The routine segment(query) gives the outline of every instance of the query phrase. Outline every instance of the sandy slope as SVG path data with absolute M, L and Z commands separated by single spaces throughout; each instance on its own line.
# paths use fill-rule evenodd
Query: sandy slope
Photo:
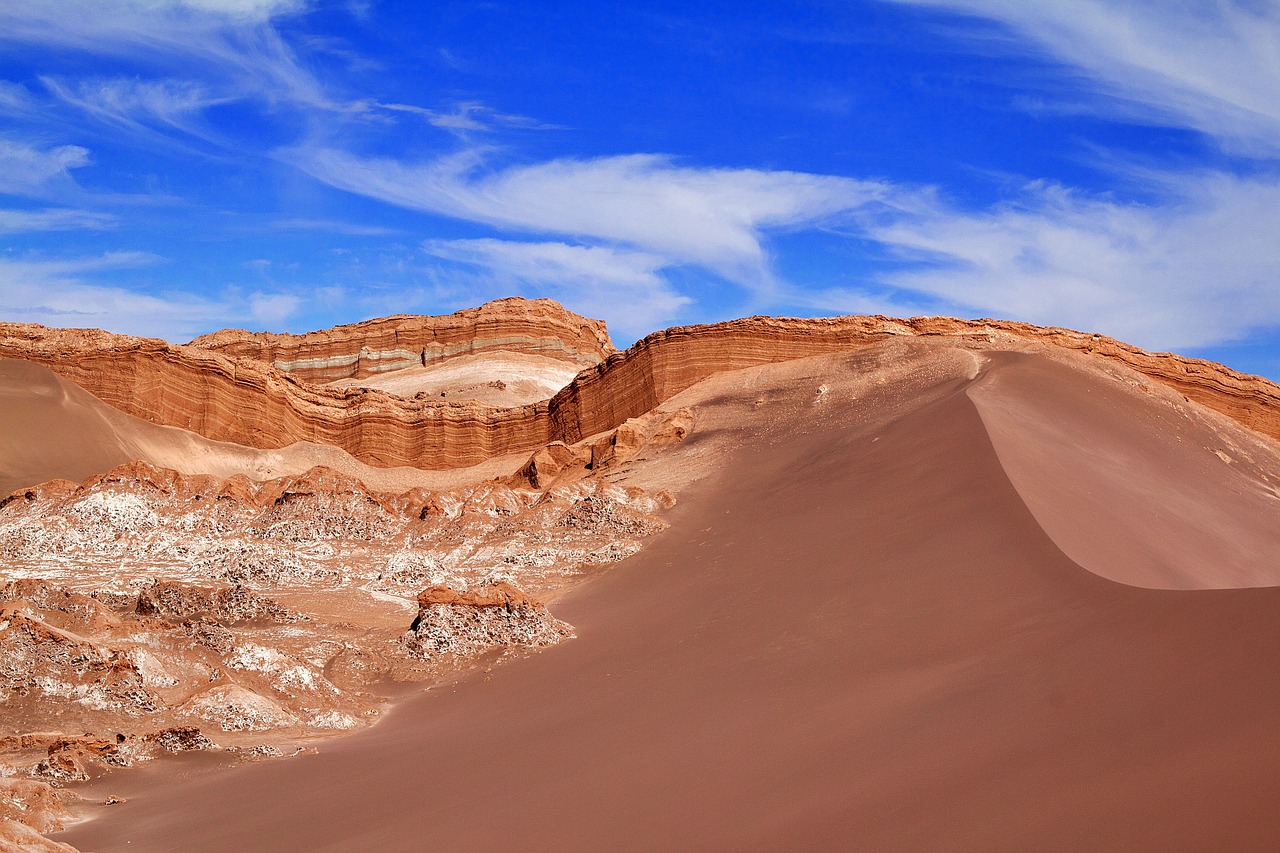
M 378 388 L 405 398 L 420 393 L 455 400 L 470 400 L 493 406 L 508 407 L 524 405 L 548 399 L 570 382 L 580 369 L 580 365 L 542 355 L 501 351 L 490 351 L 472 355 L 456 356 L 444 362 L 421 367 L 412 367 L 357 379 L 345 379 L 328 383 L 334 387 Z
M 1040 524 L 1065 554 L 1089 570 L 1126 584 L 1165 589 L 1230 588 L 1280 585 L 1280 447 L 1213 413 L 1184 403 L 1180 396 L 1152 385 L 1129 386 L 1052 360 L 1013 353 L 992 355 L 1000 365 L 969 389 L 1006 472 Z
M 114 409 L 74 384 L 33 362 L 0 358 L 0 498 L 15 490 L 56 478 L 78 481 L 134 459 L 188 473 L 204 473 L 226 478 L 240 473 L 258 480 L 300 473 L 320 464 L 360 478 L 371 488 L 399 492 L 412 487 L 443 488 L 514 471 L 528 454 L 498 458 L 473 468 L 442 472 L 426 472 L 408 468 L 373 468 L 337 448 L 301 442 L 279 450 L 262 450 L 211 440 L 186 430 L 153 424 Z
M 1047 526 L 1090 529 L 1100 514 L 1085 498 L 1096 481 L 1127 494 L 1162 494 L 1166 461 L 1191 477 L 1199 464 L 1162 445 L 1150 466 L 1131 457 L 1165 432 L 1139 419 L 1112 418 L 1104 381 L 1032 359 L 991 359 L 975 381 L 972 355 L 915 350 L 881 353 L 877 379 L 865 370 L 876 353 L 721 378 L 704 390 L 698 431 L 681 452 L 717 455 L 717 473 L 684 490 L 669 531 L 634 558 L 562 599 L 555 613 L 577 627 L 578 640 L 409 701 L 380 726 L 306 757 L 184 779 L 160 771 L 128 802 L 58 838 L 91 850 L 914 849 L 1264 849 L 1280 840 L 1280 632 L 1280 589 L 1169 591 L 1113 583 L 1070 560 L 1041 525 L 1054 494 L 1066 495 Z M 1244 482 L 1210 474 L 1190 487 L 1223 517 L 1261 518 Z M 1151 565 L 1149 552 L 1176 513 L 1139 536 L 1107 535 L 1107 565 Z M 1043 438 L 1021 416 L 1048 411 L 1071 420 L 1064 432 L 1081 438 L 1036 459 Z M 1106 479 L 1107 466 L 1078 464 L 1086 451 L 1125 464 L 1125 477 Z M 1213 550 L 1204 528 L 1189 538 L 1194 563 Z M 1055 478 L 1051 488 L 1032 482 L 1045 471 Z M 1160 577 L 1188 578 L 1185 564 Z
M 30 362 L 0 359 L 0 492 L 6 495 L 13 490 L 57 477 L 78 480 L 131 460 L 139 452 L 134 436 L 143 431 L 142 422 L 106 406 L 83 390 L 59 378 L 48 369 Z

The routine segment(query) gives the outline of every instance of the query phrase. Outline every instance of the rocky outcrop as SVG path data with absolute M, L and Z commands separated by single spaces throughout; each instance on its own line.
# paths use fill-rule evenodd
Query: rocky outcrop
M 575 457 L 577 468 L 538 491 L 521 479 L 509 484 L 490 480 L 433 493 L 417 488 L 398 495 L 371 491 L 359 480 L 325 468 L 258 483 L 242 478 L 189 477 L 136 462 L 76 484 L 20 490 L 0 505 L 0 562 L 14 581 L 0 585 L 0 617 L 36 606 L 53 627 L 88 637 L 136 615 L 165 622 L 199 644 L 222 653 L 230 642 L 228 630 L 289 631 L 308 616 L 254 590 L 325 590 L 340 598 L 391 595 L 407 597 L 434 583 L 470 587 L 520 576 L 522 588 L 534 593 L 556 587 L 596 566 L 624 559 L 641 547 L 641 540 L 664 527 L 657 513 L 671 505 L 671 496 L 613 484 L 586 475 L 584 456 Z M 52 588 L 44 578 L 65 576 L 94 595 Z
M 508 409 L 422 398 L 405 399 L 372 389 L 339 390 L 307 384 L 269 364 L 247 358 L 231 358 L 206 346 L 172 346 L 160 341 L 78 330 L 56 330 L 34 325 L 0 324 L 0 356 L 37 360 L 120 409 L 154 422 L 187 428 L 209 437 L 262 448 L 273 448 L 304 440 L 337 446 L 371 465 L 447 468 L 471 465 L 505 453 L 529 452 L 557 441 L 569 444 L 616 428 L 714 373 L 797 358 L 855 350 L 899 336 L 950 339 L 977 349 L 999 347 L 1002 342 L 1033 342 L 1078 351 L 1127 366 L 1267 436 L 1280 439 L 1280 386 L 1260 377 L 1244 375 L 1212 362 L 1144 351 L 1103 336 L 1003 321 L 856 316 L 825 319 L 750 318 L 711 325 L 673 328 L 653 334 L 587 370 L 549 401 Z
M 0 819 L 0 849 L 14 853 L 78 853 L 74 847 L 44 837 L 35 830 L 19 822 L 8 819 Z
M 210 350 L 89 330 L 56 330 L 34 325 L 0 324 L 0 356 L 40 362 L 114 407 L 151 422 L 183 428 L 211 438 L 264 449 L 280 448 L 301 440 L 339 447 L 361 460 L 379 466 L 410 465 L 427 468 L 449 468 L 469 465 L 514 450 L 547 444 L 549 423 L 534 405 L 504 411 L 472 403 L 417 398 L 407 400 L 373 389 L 335 389 L 307 384 L 267 364 L 245 359 L 234 359 Z
M 501 351 L 543 355 L 583 367 L 591 366 L 615 351 L 603 322 L 571 313 L 552 300 L 508 298 L 445 316 L 399 315 L 298 335 L 225 330 L 193 339 L 191 346 L 266 363 L 307 382 L 322 383 L 349 378 L 359 378 L 403 368 L 438 364 L 453 357 L 491 351 Z
M 527 481 L 529 485 L 536 489 L 545 489 L 558 477 L 568 470 L 585 468 L 590 458 L 579 454 L 562 442 L 557 441 L 535 451 L 517 474 L 517 478 Z
M 45 781 L 18 777 L 0 778 L 0 821 L 14 821 L 24 824 L 35 832 L 49 832 L 61 829 L 70 816 L 70 812 L 57 789 Z M 0 754 L 16 752 L 22 748 L 21 743 L 11 743 L 22 739 L 14 737 L 0 738 Z M 0 850 L 8 850 L 0 843 Z M 0 833 L 0 841 L 6 838 Z
M 305 617 L 290 613 L 276 602 L 240 585 L 213 590 L 198 586 L 163 580 L 157 580 L 140 591 L 135 610 L 140 615 L 171 619 L 189 619 L 193 617 L 226 625 L 265 620 L 278 623 L 303 621 Z
M 512 647 L 538 647 L 552 645 L 572 635 L 571 628 L 553 617 L 542 604 L 508 583 L 502 581 L 466 590 L 458 590 L 445 586 L 433 586 L 418 595 L 419 611 L 405 637 L 405 645 L 416 654 L 426 656 L 443 654 L 474 655 L 493 648 Z
M 684 440 L 692 429 L 694 421 L 692 412 L 686 408 L 682 408 L 668 415 L 656 410 L 635 418 L 630 418 L 591 444 L 589 466 L 592 471 L 599 471 L 631 458 L 646 445 L 661 446 L 677 443 Z
M 551 459 L 568 452 L 573 472 L 540 490 L 489 480 L 432 493 L 418 487 L 400 494 L 371 491 L 360 480 L 324 467 L 265 482 L 186 475 L 135 461 L 76 484 L 62 481 L 19 490 L 0 503 L 0 559 L 10 580 L 0 584 L 0 727 L 15 734 L 0 737 L 0 819 L 45 831 L 59 828 L 66 811 L 56 789 L 174 752 L 219 750 L 247 760 L 284 753 L 304 740 L 360 728 L 376 717 L 381 700 L 370 692 L 385 682 L 432 680 L 470 665 L 476 656 L 546 646 L 573 635 L 534 597 L 637 552 L 643 539 L 666 526 L 654 513 L 671 501 L 585 475 L 586 453 L 559 446 L 549 449 Z M 249 581 L 273 588 L 272 598 L 245 585 Z

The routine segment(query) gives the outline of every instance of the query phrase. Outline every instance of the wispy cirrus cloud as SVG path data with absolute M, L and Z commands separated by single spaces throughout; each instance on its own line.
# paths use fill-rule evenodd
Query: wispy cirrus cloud
M 233 289 L 219 299 L 176 289 L 150 292 L 102 281 L 102 275 L 162 264 L 164 259 L 146 252 L 111 252 L 99 255 L 58 259 L 0 257 L 0 316 L 9 321 L 42 323 L 49 326 L 100 328 L 122 333 L 165 338 L 176 343 L 223 326 L 258 324 L 277 325 L 297 311 L 303 300 L 296 294 L 253 291 L 245 294 Z
M 421 115 L 429 124 L 464 136 L 469 133 L 487 132 L 499 129 L 562 130 L 562 126 L 542 122 L 529 117 L 502 113 L 482 103 L 475 101 L 465 101 L 457 104 L 450 110 L 444 111 L 397 103 L 379 103 L 378 107 L 390 111 Z
M 939 203 L 906 215 L 867 223 L 864 234 L 897 252 L 906 267 L 884 279 L 895 288 L 922 294 L 954 308 L 955 313 L 982 314 L 1099 331 L 1150 348 L 1192 348 L 1236 340 L 1258 331 L 1280 327 L 1280 229 L 1273 212 L 1280 207 L 1280 178 L 1240 178 L 1216 172 L 1179 176 L 1154 176 L 1166 197 L 1154 204 L 1125 203 L 1041 182 L 1031 183 L 1019 199 L 987 210 L 967 211 Z
M 1241 170 L 1137 171 L 1111 166 L 1123 184 L 1142 188 L 1151 201 L 1139 204 L 1045 182 L 1031 182 L 1017 199 L 985 209 L 966 209 L 938 202 L 899 217 L 864 222 L 865 234 L 899 254 L 905 265 L 887 283 L 940 301 L 957 313 L 974 312 L 1102 331 L 1151 348 L 1201 347 L 1280 328 L 1280 232 L 1271 213 L 1280 202 L 1280 180 L 1266 164 L 1280 154 L 1280 5 L 1232 1 L 1155 3 L 1109 0 L 893 0 L 900 3 L 943 10 L 1004 27 L 1004 37 L 986 43 L 983 49 L 1048 57 L 1066 66 L 1062 84 L 1097 96 L 1089 103 L 1072 96 L 1074 110 L 1195 130 L 1217 141 L 1228 152 L 1243 157 Z M 969 35 L 986 40 L 991 30 L 975 29 Z
M 207 135 L 208 130 L 201 125 L 200 114 L 209 107 L 234 101 L 236 97 L 214 94 L 206 85 L 186 80 L 143 80 L 136 78 L 94 78 L 69 81 L 46 76 L 40 79 L 48 91 L 63 102 L 79 109 L 96 119 L 128 130 L 149 132 L 157 126 L 199 136 Z
M 92 0 L 27 0 L 23 2 L 0 5 L 0 38 L 7 42 L 81 51 L 92 55 L 132 61 L 160 75 L 177 79 L 202 78 L 217 79 L 223 97 L 253 97 L 270 103 L 287 102 L 311 108 L 344 111 L 360 108 L 330 97 L 318 80 L 301 62 L 273 23 L 277 18 L 301 11 L 308 5 L 300 0 L 122 0 L 108 4 Z M 133 98 L 132 106 L 148 107 L 147 99 Z
M 362 158 L 334 148 L 301 147 L 281 152 L 280 156 L 327 184 L 395 205 L 531 234 L 554 234 L 641 250 L 662 257 L 667 264 L 695 264 L 749 287 L 767 289 L 772 279 L 763 239 L 766 231 L 810 226 L 870 204 L 889 200 L 891 188 L 881 182 L 786 171 L 682 166 L 664 155 L 633 155 L 587 159 L 564 159 L 490 170 L 475 150 L 418 163 L 388 158 Z
M 135 5 L 153 8 L 190 9 L 252 20 L 265 20 L 278 15 L 300 11 L 308 5 L 307 0 L 145 0 L 141 2 L 134 0 Z
M 89 150 L 79 145 L 52 145 L 50 139 L 82 139 L 86 117 L 106 126 L 118 147 L 122 129 L 147 146 L 213 155 L 212 148 L 191 146 L 191 138 L 214 143 L 225 159 L 242 162 L 249 152 L 239 139 L 206 120 L 211 107 L 254 99 L 266 116 L 283 103 L 311 115 L 317 111 L 360 112 L 368 107 L 331 98 L 276 28 L 281 18 L 307 9 L 308 0 L 26 0 L 0 4 L 0 45 L 37 68 L 57 69 L 57 73 L 36 74 L 39 86 L 0 80 L 0 112 L 18 119 L 0 140 L 0 192 L 86 205 L 135 205 L 176 199 L 166 192 L 84 192 L 71 176 L 72 171 L 90 164 Z M 120 220 L 101 213 L 72 214 L 66 211 L 39 213 L 11 210 L 2 215 L 8 232 L 94 228 Z M 77 52 L 122 68 L 116 76 L 76 76 L 83 67 Z
M 660 272 L 667 262 L 660 256 L 610 247 L 573 245 L 561 242 L 526 242 L 484 238 L 446 241 L 426 241 L 423 248 L 432 257 L 483 269 L 487 275 L 513 292 L 554 298 L 582 313 L 607 320 L 609 327 L 624 336 L 639 336 L 669 322 L 692 299 L 677 292 Z
M 80 146 L 66 145 L 43 147 L 28 142 L 0 137 L 0 193 L 42 197 L 52 192 L 73 187 L 74 182 L 70 175 L 71 170 L 88 165 L 90 159 L 88 150 Z
M 24 86 L 10 81 L 0 80 L 0 112 L 11 115 L 20 115 L 33 113 L 36 108 L 37 102 L 30 91 Z
M 472 155 L 416 165 L 325 150 L 298 164 L 329 184 L 388 202 L 526 234 L 555 234 L 572 242 L 495 239 L 429 242 L 426 249 L 440 259 L 483 268 L 507 281 L 555 290 L 554 281 L 590 282 L 597 293 L 612 291 L 623 304 L 594 300 L 606 318 L 642 317 L 644 322 L 668 321 L 693 300 L 670 283 L 664 269 L 695 265 L 758 291 L 766 305 L 778 303 L 846 311 L 981 314 L 1096 330 L 1150 347 L 1196 347 L 1227 341 L 1280 325 L 1280 289 L 1271 271 L 1280 266 L 1280 235 L 1269 212 L 1280 206 L 1280 180 L 1217 173 L 1141 175 L 1160 200 L 1142 205 L 1032 181 L 1018 200 L 980 210 L 946 204 L 935 189 L 803 173 L 685 167 L 667 158 L 643 155 L 587 160 L 563 160 L 486 172 Z M 829 288 L 778 281 L 769 270 L 769 233 L 815 226 L 842 231 L 896 258 L 896 271 L 866 280 L 862 288 Z
M 173 146 L 189 135 L 216 142 L 228 168 L 211 181 L 159 158 L 131 155 L 127 179 L 145 173 L 152 186 L 201 199 L 233 186 L 245 195 L 219 197 L 210 230 L 237 237 L 264 220 L 282 247 L 290 236 L 324 261 L 323 232 L 366 238 L 416 236 L 405 241 L 359 241 L 362 265 L 343 268 L 347 291 L 386 294 L 389 310 L 404 310 L 408 285 L 474 287 L 555 296 L 629 334 L 688 319 L 696 300 L 712 301 L 739 286 L 756 299 L 751 308 L 988 314 L 1095 329 L 1151 346 L 1196 346 L 1280 327 L 1280 295 L 1269 273 L 1280 261 L 1280 236 L 1270 226 L 1280 193 L 1267 171 L 1280 148 L 1280 6 L 1240 2 L 1144 4 L 1129 0 L 897 0 L 998 24 L 1001 36 L 982 48 L 1052 59 L 1062 75 L 1038 73 L 1021 94 L 1061 110 L 1063 91 L 1091 112 L 1199 130 L 1233 153 L 1253 156 L 1235 175 L 1211 172 L 1090 176 L 1085 186 L 1145 186 L 1141 204 L 1078 188 L 1033 181 L 1012 201 L 985 207 L 946 202 L 947 191 L 837 172 L 857 160 L 809 158 L 798 170 L 733 167 L 652 154 L 586 157 L 610 144 L 578 133 L 548 135 L 539 146 L 562 146 L 544 159 L 491 144 L 497 134 L 553 127 L 516 113 L 527 105 L 498 96 L 510 113 L 468 99 L 413 107 L 403 92 L 432 89 L 380 84 L 345 33 L 308 33 L 320 17 L 285 19 L 317 5 L 303 0 L 27 0 L 0 4 L 0 41 L 35 60 L 23 83 L 0 81 L 0 113 L 18 118 L 0 140 L 0 192 L 41 200 L 0 214 L 0 233 L 109 228 L 117 219 L 75 207 L 99 205 L 130 223 L 124 196 L 87 195 L 72 177 L 91 162 L 81 134 L 111 132 L 112 145 L 91 145 L 105 159 L 150 135 Z M 83 324 L 187 336 L 215 325 L 286 321 L 309 298 L 261 275 L 253 293 L 154 294 L 116 286 L 108 269 L 8 258 L 1 281 L 23 281 L 31 312 Z M 788 231 L 844 232 L 862 278 L 786 282 L 776 270 L 805 270 L 803 253 L 827 239 L 782 240 Z M 370 205 L 343 207 L 294 176 L 254 183 L 277 166 L 257 158 L 300 133 L 303 141 L 274 153 L 320 183 L 387 204 L 370 225 L 355 221 Z M 288 188 L 251 217 L 223 217 L 262 186 Z M 392 243 L 459 233 L 457 226 L 406 210 L 466 222 L 469 240 L 436 239 L 420 244 L 432 261 Z M 420 121 L 455 135 L 461 154 L 408 148 L 436 137 Z M 199 252 L 227 251 L 231 280 L 244 274 L 242 256 L 225 241 Z M 110 167 L 93 171 L 94 186 L 113 185 Z M 778 148 L 756 162 L 806 156 Z M 983 195 L 971 185 L 955 187 L 955 197 Z M 690 150 L 709 150 L 706 141 L 683 137 Z M 15 296 L 2 306 L 8 316 L 22 306 Z M 998 28 L 964 27 L 978 39 Z M 893 271 L 874 273 L 887 252 Z
M 104 213 L 66 208 L 52 208 L 36 210 L 22 210 L 0 209 L 0 233 L 10 233 L 87 230 L 103 230 L 115 227 L 118 223 L 117 217 Z
M 276 327 L 295 314 L 303 304 L 303 297 L 288 293 L 266 293 L 257 292 L 247 295 L 248 313 L 257 323 L 272 327 Z
M 1280 150 L 1280 6 L 1270 2 L 1196 2 L 1192 0 L 1158 3 L 1127 0 L 893 0 L 900 3 L 941 9 L 1002 24 L 1020 38 L 999 43 L 999 50 L 1037 50 L 1071 66 L 1088 77 L 1100 91 L 1117 100 L 1112 106 L 1130 116 L 1197 129 L 1237 151 L 1273 156 Z

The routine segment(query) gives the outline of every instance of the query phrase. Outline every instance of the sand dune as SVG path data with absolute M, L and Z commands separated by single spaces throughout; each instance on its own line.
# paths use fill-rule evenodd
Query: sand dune
M 1267 580 L 1266 564 L 1247 552 L 1274 542 L 1265 486 L 1277 473 L 1265 452 L 1232 464 L 1243 449 L 1193 429 L 1199 409 L 1154 408 L 1126 418 L 1116 404 L 1133 402 L 1115 382 L 1039 356 L 970 353 L 921 343 L 718 376 L 674 401 L 697 399 L 698 432 L 664 464 L 703 471 L 668 517 L 672 527 L 637 556 L 559 600 L 554 613 L 575 626 L 579 639 L 405 702 L 385 723 L 305 757 L 187 778 L 158 767 L 130 800 L 58 838 L 92 850 L 885 849 L 1270 849 L 1280 837 L 1280 709 L 1280 589 L 1159 591 L 1125 584 L 1217 586 Z M 1215 520 L 1178 533 L 1192 498 L 1213 510 Z M 1213 560 L 1215 549 L 1244 534 L 1237 562 Z M 1073 533 L 1097 529 L 1099 548 Z M 1168 497 L 1170 514 L 1151 515 Z
M 0 493 L 7 494 L 15 489 L 55 478 L 78 480 L 131 460 L 138 451 L 133 436 L 145 430 L 144 423 L 105 405 L 77 386 L 58 377 L 45 367 L 26 361 L 0 359 Z
M 969 390 L 1009 477 L 1040 524 L 1063 551 L 1083 567 L 1117 581 L 1145 587 L 1172 589 L 1230 588 L 1280 585 L 1280 447 L 1198 407 L 1184 405 L 1181 397 L 1148 384 L 1136 387 L 1044 358 L 1008 353 L 995 356 L 1000 365 Z

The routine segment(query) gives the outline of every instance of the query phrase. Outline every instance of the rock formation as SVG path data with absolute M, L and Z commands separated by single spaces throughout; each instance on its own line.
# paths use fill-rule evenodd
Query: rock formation
M 46 838 L 30 827 L 11 819 L 0 819 L 0 847 L 13 853 L 76 853 L 75 848 Z
M 19 490 L 0 501 L 0 714 L 0 840 L 37 838 L 23 829 L 58 830 L 69 815 L 60 787 L 175 752 L 217 749 L 251 759 L 294 752 L 311 739 L 362 727 L 377 717 L 382 700 L 370 692 L 378 682 L 430 680 L 489 651 L 547 646 L 573 634 L 526 590 L 552 590 L 600 565 L 634 555 L 644 538 L 666 526 L 655 514 L 671 501 L 589 477 L 586 449 L 563 449 L 567 463 L 537 491 L 521 476 L 439 491 L 377 492 L 353 477 L 325 468 L 267 481 L 187 475 L 135 461 L 78 483 L 58 480 Z
M 420 366 L 430 366 L 457 356 L 493 351 L 539 354 L 566 361 L 581 368 L 593 365 L 615 351 L 603 322 L 576 315 L 551 300 L 508 298 L 445 316 L 396 315 L 299 335 L 225 330 L 196 338 L 190 345 L 233 356 L 264 362 L 305 381 L 318 384 Z
M 470 585 L 507 580 L 510 571 L 520 569 L 523 584 L 546 590 L 594 565 L 615 562 L 639 549 L 639 540 L 664 526 L 655 513 L 670 505 L 670 496 L 612 485 L 595 478 L 566 478 L 544 491 L 533 490 L 518 476 L 512 485 L 490 481 L 433 493 L 417 489 L 398 495 L 370 491 L 359 480 L 325 469 L 259 483 L 242 478 L 190 477 L 134 462 L 77 484 L 59 481 L 19 491 L 0 502 L 0 556 L 15 584 L 39 583 L 34 578 L 68 578 L 91 589 L 118 590 L 138 615 L 185 620 L 203 616 L 229 625 L 249 622 L 287 624 L 303 618 L 286 607 L 256 596 L 245 587 L 371 590 L 405 596 L 433 583 Z M 98 602 L 83 597 L 78 607 L 104 610 Z M 9 597 L 32 598 L 26 591 Z
M 573 634 L 570 628 L 550 615 L 542 604 L 505 581 L 500 581 L 462 591 L 445 586 L 433 586 L 421 592 L 417 598 L 419 610 L 405 638 L 407 646 L 419 655 L 448 654 L 474 654 L 494 648 L 550 646 Z
M 187 428 L 208 437 L 263 448 L 277 448 L 300 440 L 334 445 L 373 465 L 442 468 L 467 466 L 507 453 L 532 451 L 558 440 L 570 445 L 642 415 L 701 380 L 722 371 L 859 348 L 898 336 L 956 339 L 975 349 L 999 347 L 1001 341 L 1027 341 L 1091 354 L 1127 366 L 1267 436 L 1280 439 L 1280 385 L 1206 361 L 1144 351 L 1103 336 L 1003 321 L 858 316 L 826 319 L 751 318 L 709 325 L 673 328 L 650 335 L 623 353 L 614 353 L 587 370 L 549 401 L 508 409 L 422 398 L 405 399 L 373 389 L 332 389 L 309 384 L 262 360 L 224 355 L 223 351 L 274 357 L 279 351 L 244 333 L 218 333 L 191 347 L 88 330 L 57 330 L 35 325 L 0 324 L 0 356 L 39 361 L 119 409 L 154 422 Z M 527 308 L 535 325 L 553 311 L 545 301 L 505 300 L 498 304 L 512 318 Z M 580 356 L 606 351 L 594 326 L 580 326 Z M 385 340 L 395 340 L 395 325 L 408 320 L 385 320 L 347 328 L 376 327 Z M 283 358 L 291 364 L 312 355 Z
M 182 469 L 135 460 L 79 481 L 52 479 L 0 496 L 0 723 L 0 819 L 49 830 L 67 816 L 55 787 L 172 752 L 219 749 L 253 759 L 302 749 L 310 738 L 363 727 L 379 713 L 378 683 L 436 678 L 481 659 L 554 644 L 574 634 L 541 603 L 602 565 L 627 559 L 662 528 L 672 492 L 723 475 L 722 463 L 748 434 L 766 458 L 789 444 L 800 426 L 848 438 L 941 388 L 968 387 L 972 406 L 998 428 L 977 444 L 987 453 L 1009 447 L 1027 421 L 1061 428 L 1074 397 L 1043 416 L 1009 416 L 1020 360 L 1070 363 L 1091 402 L 1105 399 L 1101 377 L 1122 390 L 1107 410 L 1135 412 L 1144 424 L 1183 418 L 1169 453 L 1195 452 L 1185 469 L 1246 496 L 1235 501 L 1269 523 L 1279 481 L 1269 473 L 1275 445 L 1249 431 L 1280 438 L 1280 386 L 1206 362 L 1150 353 L 1095 335 L 992 321 L 851 317 L 820 320 L 757 318 L 656 332 L 623 353 L 613 352 L 603 327 L 544 301 L 505 300 L 445 318 L 395 317 L 299 336 L 220 332 L 184 346 L 99 332 L 0 324 L 0 354 L 32 361 L 11 388 L 74 399 L 82 424 L 101 418 L 102 401 L 151 422 L 147 436 L 127 425 L 112 426 L 117 440 L 86 463 L 178 439 L 156 422 L 267 450 L 304 439 L 376 464 L 446 469 L 486 462 L 483 467 L 404 481 L 354 462 L 287 468 Z M 445 371 L 463 374 L 498 351 L 586 367 L 549 401 L 507 408 L 323 384 L 454 359 Z M 813 451 L 778 493 L 786 495 L 826 463 L 826 449 Z M 1009 456 L 1010 483 L 1052 481 Z M 1162 513 L 1188 475 L 1152 492 Z M 1241 551 L 1270 553 L 1269 539 L 1235 535 Z M 1160 442 L 1147 435 L 1130 442 L 1144 460 Z M 731 522 L 717 506 L 701 533 Z M 1041 400 L 1038 375 L 1028 367 L 1029 399 Z M 1234 419 L 1247 430 L 1182 399 L 1178 393 Z M 1053 436 L 1026 442 L 1037 449 L 1065 442 Z M 1082 489 L 1111 484 L 1109 468 Z M 193 467 L 212 458 L 193 444 Z M 1142 505 L 1122 490 L 1113 505 Z M 1147 409 L 1122 394 L 1145 395 Z

